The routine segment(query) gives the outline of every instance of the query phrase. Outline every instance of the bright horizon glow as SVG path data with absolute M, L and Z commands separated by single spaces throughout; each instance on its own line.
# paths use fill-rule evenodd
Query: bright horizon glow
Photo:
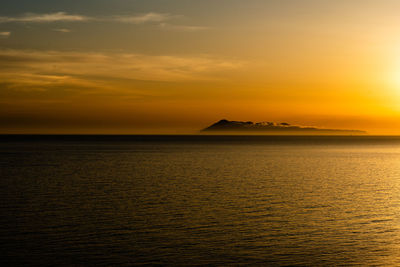
M 221 119 L 248 121 L 271 121 L 323 128 L 364 130 L 371 134 L 400 135 L 400 37 L 399 2 L 394 0 L 372 1 L 347 0 L 329 1 L 306 0 L 300 1 L 276 0 L 267 1 L 257 0 L 186 1 L 170 0 L 126 1 L 85 0 L 73 6 L 69 1 L 17 1 L 5 0 L 0 11 L 0 83 L 0 133 L 29 133 L 158 134 L 191 134 Z

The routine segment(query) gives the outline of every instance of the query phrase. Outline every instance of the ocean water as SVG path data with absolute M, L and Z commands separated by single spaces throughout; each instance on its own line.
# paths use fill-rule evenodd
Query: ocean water
M 33 266 L 38 265 L 66 266 L 201 265 L 325 266 L 337 265 L 400 266 L 400 137 L 279 137 L 109 136 L 0 136 L 0 261 L 9 265 Z

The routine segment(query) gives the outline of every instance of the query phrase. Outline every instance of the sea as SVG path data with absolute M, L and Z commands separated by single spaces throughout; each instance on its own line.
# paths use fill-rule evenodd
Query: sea
M 259 136 L 135 135 L 129 136 L 89 135 L 0 135 L 0 263 L 4 266 L 237 266 L 400 266 L 400 137 L 363 136 Z

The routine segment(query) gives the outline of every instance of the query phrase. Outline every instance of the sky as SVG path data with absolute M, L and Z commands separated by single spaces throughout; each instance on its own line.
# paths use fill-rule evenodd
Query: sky
M 371 134 L 400 134 L 400 4 L 398 0 L 183 0 L 2 0 L 0 4 L 0 133 L 153 134 L 165 133 L 169 134 L 194 133 L 221 119 L 261 122 L 270 121 L 325 128 L 364 130 Z

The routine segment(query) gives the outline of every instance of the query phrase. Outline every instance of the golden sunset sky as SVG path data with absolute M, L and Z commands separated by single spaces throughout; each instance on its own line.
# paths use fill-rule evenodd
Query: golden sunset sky
M 284 122 L 315 127 L 367 130 L 369 134 L 400 134 L 400 1 L 394 0 L 153 0 L 36 0 L 1 0 L 0 8 L 0 133 L 96 133 L 100 134 L 171 133 L 194 133 L 219 119 Z

